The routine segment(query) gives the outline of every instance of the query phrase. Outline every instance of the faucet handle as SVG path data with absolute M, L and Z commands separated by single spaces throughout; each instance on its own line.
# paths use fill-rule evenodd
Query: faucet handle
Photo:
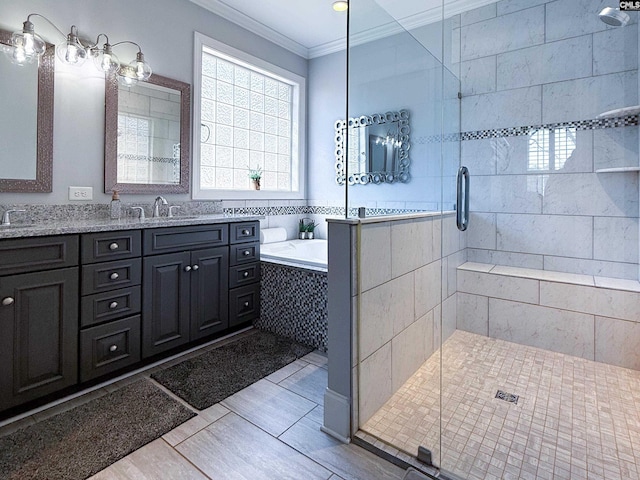
M 172 209 L 179 209 L 182 207 L 177 205 L 171 205 L 173 206 L 169 206 L 168 218 L 169 217 L 174 217 L 174 210 Z
M 139 213 L 138 218 L 141 220 L 145 220 L 145 212 L 143 207 L 137 206 L 132 206 L 131 209 L 135 211 L 135 210 L 139 210 Z
M 27 210 L 21 209 L 8 209 L 3 213 L 2 220 L 2 225 L 3 225 L 7 226 L 11 224 L 10 221 L 10 214 L 13 213 L 21 212 L 25 212 Z

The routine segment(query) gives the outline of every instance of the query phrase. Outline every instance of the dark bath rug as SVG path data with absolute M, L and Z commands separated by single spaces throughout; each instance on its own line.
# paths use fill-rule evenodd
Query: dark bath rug
M 106 395 L 0 438 L 0 478 L 15 480 L 37 479 L 48 480 L 79 480 L 87 478 L 148 443 L 156 439 L 196 415 L 148 380 L 143 379 Z
M 207 408 L 281 368 L 312 351 L 312 348 L 278 335 L 262 331 L 256 332 L 233 342 L 211 350 L 200 355 L 153 374 L 152 378 L 199 410 Z

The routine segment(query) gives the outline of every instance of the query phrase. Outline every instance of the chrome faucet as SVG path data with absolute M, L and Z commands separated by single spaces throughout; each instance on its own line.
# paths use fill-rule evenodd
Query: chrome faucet
M 6 226 L 7 226 L 11 225 L 10 220 L 10 214 L 16 212 L 25 212 L 25 210 L 23 209 L 8 209 L 3 213 L 1 225 Z
M 155 200 L 153 206 L 153 210 L 152 217 L 158 217 L 160 216 L 159 207 L 161 205 L 166 205 L 168 204 L 167 200 L 163 197 L 162 196 L 158 196 Z

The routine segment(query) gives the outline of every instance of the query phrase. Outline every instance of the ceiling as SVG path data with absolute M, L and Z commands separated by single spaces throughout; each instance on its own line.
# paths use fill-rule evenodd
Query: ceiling
M 305 58 L 312 58 L 343 50 L 346 45 L 347 12 L 335 12 L 332 8 L 333 0 L 189 0 L 192 2 L 249 30 Z M 357 9 L 357 24 L 352 18 L 351 31 L 358 30 L 370 32 L 375 31 L 374 36 L 388 35 L 402 27 L 408 29 L 434 22 L 442 17 L 442 0 L 360 0 L 352 6 Z M 492 2 L 496 0 L 444 0 L 446 4 L 447 17 Z M 371 39 L 370 33 L 366 38 Z

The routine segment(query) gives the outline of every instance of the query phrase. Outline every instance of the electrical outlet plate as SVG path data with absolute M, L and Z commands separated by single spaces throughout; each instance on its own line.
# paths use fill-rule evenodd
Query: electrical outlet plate
M 80 201 L 85 201 L 93 199 L 93 187 L 79 187 L 69 186 L 69 200 Z

